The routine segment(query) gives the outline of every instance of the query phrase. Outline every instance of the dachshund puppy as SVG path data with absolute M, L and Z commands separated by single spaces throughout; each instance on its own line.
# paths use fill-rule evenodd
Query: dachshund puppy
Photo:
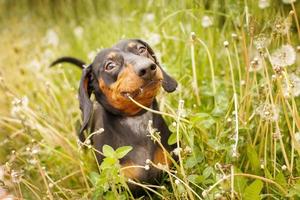
M 79 135 L 80 141 L 85 142 L 84 131 L 89 128 L 89 132 L 95 132 L 101 128 L 105 129 L 103 133 L 93 135 L 92 139 L 92 143 L 97 150 L 101 151 L 103 146 L 107 144 L 115 149 L 122 146 L 132 146 L 133 148 L 127 155 L 120 160 L 121 166 L 127 169 L 121 170 L 125 177 L 141 182 L 152 183 L 155 179 L 159 179 L 161 173 L 158 169 L 152 168 L 148 170 L 141 168 L 128 167 L 128 166 L 145 165 L 147 158 L 157 164 L 171 164 L 170 160 L 165 158 L 163 151 L 160 146 L 149 137 L 148 124 L 151 119 L 154 128 L 160 133 L 161 142 L 166 150 L 170 152 L 176 147 L 168 145 L 167 141 L 170 135 L 170 132 L 167 125 L 161 116 L 145 110 L 133 103 L 128 97 L 129 96 L 141 104 L 154 110 L 158 110 L 158 105 L 155 98 L 161 87 L 169 93 L 175 91 L 178 83 L 166 73 L 160 65 L 151 47 L 144 41 L 137 39 L 129 39 L 127 40 L 122 40 L 111 48 L 104 49 L 100 51 L 91 64 L 84 68 L 81 66 L 85 63 L 75 58 L 67 57 L 61 58 L 53 62 L 53 65 L 63 62 L 70 62 L 78 66 L 83 68 L 79 89 L 79 100 L 83 120 Z M 103 159 L 103 155 L 97 154 L 97 159 L 100 164 Z M 95 102 L 90 101 L 91 94 L 95 95 Z M 133 185 L 129 185 L 132 190 L 137 189 Z

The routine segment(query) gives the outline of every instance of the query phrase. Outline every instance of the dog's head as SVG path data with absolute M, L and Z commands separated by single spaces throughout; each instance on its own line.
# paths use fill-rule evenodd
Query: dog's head
M 142 109 L 131 101 L 127 96 L 130 96 L 143 105 L 148 107 L 150 107 L 161 86 L 168 92 L 173 92 L 177 86 L 177 82 L 166 73 L 161 67 L 151 47 L 144 41 L 137 39 L 131 39 L 129 40 L 122 40 L 111 48 L 104 49 L 98 53 L 93 62 L 93 63 L 83 70 L 82 76 L 79 89 L 79 95 L 80 107 L 83 113 L 83 125 L 81 131 L 85 129 L 92 113 L 92 103 L 90 99 L 90 96 L 93 90 L 97 100 L 110 112 L 123 115 L 130 116 L 138 114 Z

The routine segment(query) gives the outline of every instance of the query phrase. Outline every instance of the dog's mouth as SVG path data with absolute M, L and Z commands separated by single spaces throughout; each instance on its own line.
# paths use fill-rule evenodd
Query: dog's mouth
M 127 98 L 129 97 L 134 98 L 144 93 L 147 89 L 151 89 L 151 87 L 155 86 L 163 81 L 160 79 L 156 80 L 150 80 L 137 89 L 133 91 L 127 91 L 121 92 L 122 96 L 123 96 Z

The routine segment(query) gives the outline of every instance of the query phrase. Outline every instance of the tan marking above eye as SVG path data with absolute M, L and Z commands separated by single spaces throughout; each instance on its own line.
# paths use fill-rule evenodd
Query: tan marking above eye
M 130 42 L 128 45 L 128 47 L 132 48 L 136 46 L 137 46 L 137 44 L 133 42 Z
M 108 59 L 114 59 L 112 58 L 116 57 L 116 53 L 114 52 L 112 52 L 108 54 Z

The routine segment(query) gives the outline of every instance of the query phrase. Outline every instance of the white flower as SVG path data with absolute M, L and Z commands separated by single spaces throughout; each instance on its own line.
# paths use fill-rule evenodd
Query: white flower
M 18 98 L 14 98 L 12 102 L 12 106 L 13 106 L 11 110 L 11 114 L 14 118 L 15 117 L 19 116 L 20 113 L 23 109 L 28 108 L 29 100 L 27 96 L 25 96 L 20 99 Z
M 290 4 L 296 2 L 296 0 L 283 0 L 281 1 L 285 4 Z
M 181 183 L 180 182 L 177 178 L 175 181 L 176 186 L 177 185 Z
M 259 8 L 264 9 L 270 6 L 270 4 L 269 0 L 259 0 L 258 5 Z
M 286 165 L 282 165 L 282 167 L 281 167 L 284 172 L 287 168 L 287 166 Z
M 254 50 L 252 50 L 254 51 L 249 53 L 252 54 L 250 53 L 254 54 L 250 56 L 252 57 L 250 64 L 249 71 L 252 72 L 261 70 L 263 67 L 263 61 L 258 51 Z
M 58 46 L 59 42 L 59 38 L 57 34 L 54 30 L 50 29 L 49 29 L 46 34 L 45 39 L 44 37 L 46 45 L 50 45 L 55 47 Z
M 88 56 L 88 58 L 92 63 L 97 54 L 97 50 L 93 50 L 95 51 L 90 51 L 87 56 Z
M 274 52 L 272 53 L 271 58 L 271 62 L 274 68 L 274 66 L 284 67 L 289 66 L 294 64 L 296 60 L 296 53 L 294 49 L 291 45 L 283 45 L 282 47 L 278 49 Z
M 213 21 L 211 17 L 205 15 L 205 16 L 202 17 L 201 23 L 203 28 L 207 28 L 213 25 Z
M 296 132 L 294 137 L 295 137 L 296 142 L 299 143 L 300 143 L 300 132 Z
M 155 19 L 155 14 L 153 13 L 146 13 L 143 17 L 144 21 L 151 22 L 153 22 Z
M 293 73 L 292 73 L 287 77 L 289 78 L 288 82 L 286 81 L 283 82 L 283 93 L 285 97 L 291 97 L 289 96 L 296 97 L 300 95 L 300 77 Z
M 161 42 L 161 38 L 159 34 L 155 33 L 150 33 L 148 37 L 148 40 L 152 47 L 153 46 L 154 46 L 160 43 Z
M 147 171 L 151 168 L 150 167 L 149 165 L 145 165 L 144 169 Z
M 40 70 L 41 68 L 41 64 L 37 59 L 33 59 L 28 65 L 28 67 L 33 69 L 36 70 Z
M 73 31 L 74 35 L 79 39 L 81 39 L 83 35 L 84 29 L 80 26 L 79 26 L 75 27 L 75 29 Z

